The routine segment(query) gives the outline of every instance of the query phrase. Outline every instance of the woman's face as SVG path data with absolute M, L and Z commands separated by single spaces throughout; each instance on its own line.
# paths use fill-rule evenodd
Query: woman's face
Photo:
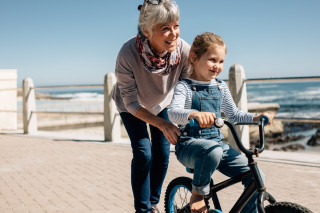
M 175 22 L 169 22 L 167 23 L 154 25 L 152 29 L 152 37 L 149 33 L 145 33 L 145 34 L 149 39 L 150 45 L 159 53 L 166 51 L 170 52 L 174 51 L 175 48 L 177 44 L 177 40 L 179 36 L 180 32 L 179 26 L 179 22 Z

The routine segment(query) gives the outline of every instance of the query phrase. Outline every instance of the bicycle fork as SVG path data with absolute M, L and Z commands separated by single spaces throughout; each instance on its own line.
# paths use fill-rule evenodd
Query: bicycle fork
M 254 187 L 253 192 L 253 194 L 256 190 L 258 191 L 257 208 L 259 213 L 265 213 L 264 206 L 264 201 L 266 200 L 271 203 L 275 203 L 276 201 L 274 197 L 266 191 L 266 188 L 260 174 L 257 164 L 256 160 L 255 162 L 252 155 L 247 155 L 248 161 L 251 173 L 252 173 L 253 179 L 254 180 L 251 185 Z M 249 199 L 251 197 L 250 195 Z

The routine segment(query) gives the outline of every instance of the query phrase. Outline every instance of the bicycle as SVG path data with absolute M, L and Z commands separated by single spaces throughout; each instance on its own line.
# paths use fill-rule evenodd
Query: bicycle
M 209 195 L 205 195 L 205 202 L 207 206 L 208 212 L 222 213 L 222 209 L 217 194 L 217 192 L 226 188 L 250 176 L 253 178 L 253 181 L 247 186 L 231 209 L 229 213 L 236 213 L 241 211 L 241 210 L 256 191 L 258 191 L 257 209 L 259 213 L 312 213 L 310 210 L 298 204 L 290 202 L 277 202 L 271 194 L 267 192 L 263 182 L 261 178 L 257 163 L 253 158 L 254 155 L 258 157 L 260 153 L 262 153 L 264 149 L 264 125 L 268 124 L 269 120 L 266 116 L 262 116 L 258 123 L 232 123 L 220 118 L 216 119 L 215 126 L 219 128 L 226 124 L 230 130 L 240 151 L 244 153 L 248 159 L 248 163 L 250 170 L 238 176 L 230 178 L 215 185 L 212 179 L 211 179 Z M 190 213 L 189 198 L 190 200 L 192 185 L 192 179 L 188 177 L 177 177 L 168 184 L 165 195 L 165 209 L 166 213 Z M 259 148 L 251 149 L 245 148 L 240 139 L 235 129 L 235 125 L 259 125 Z M 190 126 L 199 125 L 196 120 L 190 119 Z M 215 209 L 210 209 L 209 200 L 211 199 Z M 264 207 L 264 201 L 270 202 L 268 206 Z M 192 172 L 192 169 L 187 169 L 188 172 Z

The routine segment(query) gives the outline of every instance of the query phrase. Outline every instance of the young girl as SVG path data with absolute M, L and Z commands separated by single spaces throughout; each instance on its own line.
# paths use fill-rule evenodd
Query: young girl
M 238 109 L 232 99 L 230 92 L 226 83 L 216 78 L 222 71 L 227 49 L 224 42 L 220 36 L 207 32 L 196 37 L 193 43 L 190 51 L 189 58 L 192 68 L 192 74 L 189 78 L 179 81 L 176 86 L 174 92 L 174 96 L 168 111 L 169 119 L 180 126 L 181 134 L 180 140 L 175 146 L 177 159 L 186 167 L 194 169 L 194 175 L 192 183 L 192 195 L 190 199 L 190 207 L 192 213 L 199 212 L 207 212 L 204 200 L 204 195 L 209 194 L 209 187 L 211 176 L 216 169 L 227 176 L 232 177 L 240 174 L 249 170 L 247 158 L 229 145 L 222 142 L 223 136 L 220 130 L 213 126 L 214 119 L 220 117 L 222 110 L 229 121 L 244 122 L 255 122 L 259 120 L 260 116 L 264 115 L 268 117 L 271 124 L 272 116 L 267 113 L 259 115 L 243 112 Z M 256 195 L 251 198 L 241 212 L 256 212 Z M 196 119 L 199 123 L 201 127 L 190 127 L 189 123 L 189 119 Z M 251 179 L 248 179 L 242 182 L 245 186 L 250 183 Z

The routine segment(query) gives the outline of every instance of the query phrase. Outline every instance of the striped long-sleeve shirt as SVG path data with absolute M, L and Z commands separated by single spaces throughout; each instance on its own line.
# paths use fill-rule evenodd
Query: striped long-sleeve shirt
M 189 123 L 188 117 L 191 112 L 196 109 L 191 109 L 192 103 L 192 91 L 190 85 L 184 81 L 179 81 L 175 87 L 174 91 L 174 95 L 171 103 L 168 110 L 169 119 L 174 123 L 180 125 L 185 125 Z M 226 117 L 227 117 L 229 121 L 238 122 L 252 122 L 254 114 L 241 111 L 237 108 L 233 100 L 227 85 L 223 80 L 221 86 L 222 98 L 221 109 Z M 217 86 L 217 83 L 215 79 L 210 81 L 198 81 L 191 79 L 193 85 Z

